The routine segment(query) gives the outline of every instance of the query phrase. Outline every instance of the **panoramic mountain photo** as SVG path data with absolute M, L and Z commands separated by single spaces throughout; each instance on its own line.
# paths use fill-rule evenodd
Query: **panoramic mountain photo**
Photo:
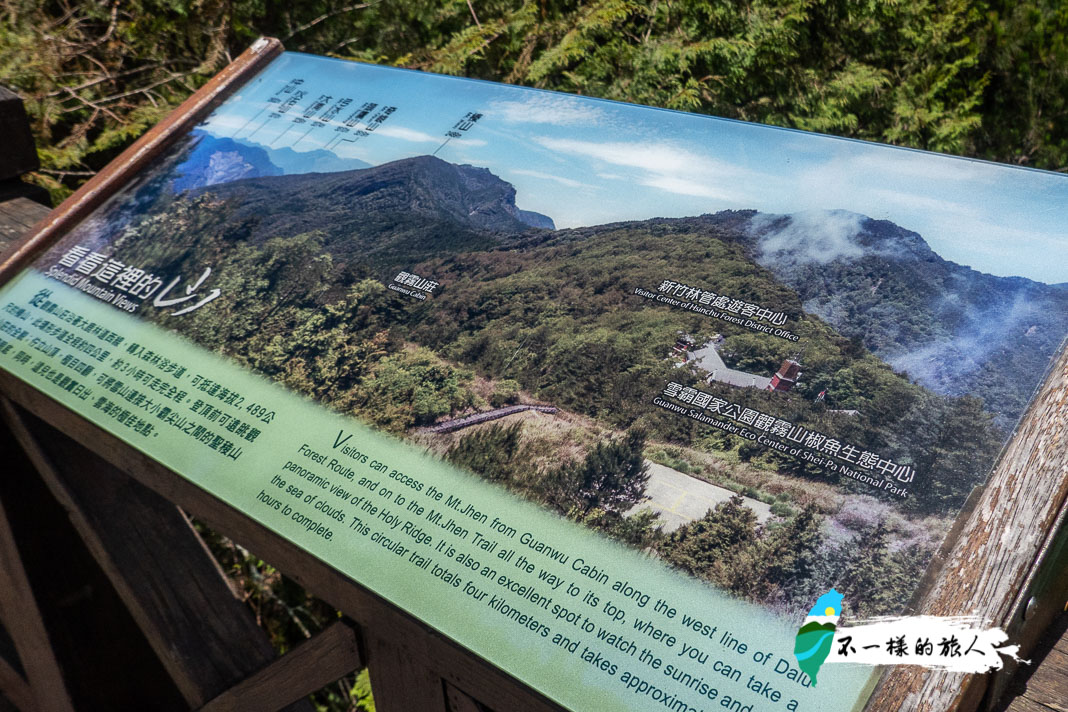
M 325 405 L 409 441 L 484 479 L 731 593 L 789 615 L 802 613 L 820 593 L 835 585 L 860 615 L 893 614 L 905 606 L 968 495 L 981 485 L 1068 331 L 1068 267 L 1042 257 L 1044 245 L 1060 246 L 1060 226 L 1041 209 L 1066 197 L 1037 188 L 1026 204 L 999 185 L 1001 168 L 746 125 L 540 93 L 510 94 L 474 83 L 436 95 L 438 115 L 409 114 L 400 96 L 424 90 L 421 76 L 399 73 L 396 85 L 370 83 L 366 98 L 309 105 L 319 122 L 290 120 L 286 111 L 312 90 L 280 77 L 263 83 L 264 103 L 237 113 L 223 107 L 181 141 L 159 165 L 55 246 L 46 261 L 62 272 L 89 250 L 152 274 L 132 312 Z M 180 274 L 189 297 L 201 286 L 216 295 L 195 309 L 167 311 L 148 292 Z

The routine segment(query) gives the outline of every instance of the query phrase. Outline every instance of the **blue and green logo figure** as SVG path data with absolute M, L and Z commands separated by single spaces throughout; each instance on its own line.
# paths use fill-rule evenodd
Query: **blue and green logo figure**
M 798 632 L 795 643 L 795 654 L 799 667 L 810 677 L 813 687 L 817 682 L 817 673 L 831 651 L 838 621 L 841 615 L 842 595 L 833 588 L 821 596 L 810 610 L 805 622 Z

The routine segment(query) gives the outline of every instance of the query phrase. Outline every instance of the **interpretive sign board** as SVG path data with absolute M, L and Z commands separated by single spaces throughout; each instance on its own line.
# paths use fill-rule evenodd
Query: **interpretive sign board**
M 815 601 L 833 587 L 844 596 L 843 613 L 858 618 L 904 612 L 972 489 L 982 484 L 1068 333 L 1068 177 L 780 129 L 520 88 L 285 52 L 0 289 L 0 367 L 272 529 L 559 704 L 572 710 L 851 710 L 867 701 L 872 669 L 842 664 L 824 667 L 815 685 L 794 656 L 796 632 Z

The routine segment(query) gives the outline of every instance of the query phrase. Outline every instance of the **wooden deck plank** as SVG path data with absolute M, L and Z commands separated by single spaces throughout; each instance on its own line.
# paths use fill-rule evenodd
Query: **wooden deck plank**
M 1068 657 L 1058 651 L 1053 651 L 1045 658 L 1039 674 L 1034 675 L 1028 685 L 1025 695 L 1029 700 L 1045 705 L 1059 712 L 1068 712 Z M 1051 668 L 1051 663 L 1056 666 L 1056 669 Z
M 50 211 L 48 207 L 24 197 L 16 197 L 11 199 L 0 202 L 0 213 L 4 220 L 14 225 L 22 225 L 24 235 L 30 228 Z
M 19 675 L 25 677 L 25 671 L 22 669 L 21 662 L 18 657 L 14 644 L 6 630 L 0 624 L 0 657 L 12 666 Z
M 1063 653 L 1068 654 L 1068 631 L 1066 631 L 1064 635 L 1057 642 L 1054 647 L 1058 650 Z M 1068 670 L 1064 673 L 1068 676 Z
M 1032 702 L 1044 705 L 1058 712 L 1068 712 L 1068 654 L 1054 648 L 1046 653 L 1041 662 L 1026 681 L 1017 698 L 1023 697 Z
M 1061 615 L 1045 632 L 1031 655 L 1032 665 L 1021 666 L 1010 682 L 1004 696 L 991 708 L 1001 712 L 1030 712 L 1037 709 L 1041 712 L 1068 712 L 1068 613 Z
M 34 224 L 44 218 L 49 213 L 49 208 L 23 197 L 17 197 L 0 203 L 0 254 L 14 248 Z
M 1005 712 L 1058 712 L 1058 711 L 1045 705 L 1033 701 L 1021 696 L 1014 699 L 1012 703 L 1009 707 L 1005 708 Z

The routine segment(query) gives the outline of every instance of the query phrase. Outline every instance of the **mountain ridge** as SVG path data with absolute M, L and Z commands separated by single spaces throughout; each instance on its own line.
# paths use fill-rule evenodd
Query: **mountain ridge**
M 742 244 L 756 263 L 771 270 L 779 280 L 798 293 L 805 311 L 820 317 L 844 336 L 856 339 L 897 369 L 940 394 L 957 396 L 971 393 L 980 396 L 997 415 L 997 424 L 1005 431 L 1015 424 L 1068 331 L 1068 285 L 1051 285 L 1023 277 L 991 275 L 945 259 L 936 253 L 920 234 L 887 221 L 845 211 L 814 211 L 789 215 L 768 214 L 753 210 L 730 210 L 690 217 L 648 219 L 561 231 L 554 239 L 565 242 L 625 226 L 655 227 L 664 234 L 703 231 L 708 237 Z
M 283 175 L 283 169 L 272 162 L 264 149 L 227 138 L 218 138 L 202 132 L 195 140 L 186 159 L 174 169 L 177 175 L 171 184 L 171 189 L 176 193 L 212 185 L 253 177 Z
M 743 246 L 754 263 L 766 268 L 799 296 L 804 310 L 821 318 L 846 337 L 855 339 L 895 368 L 940 394 L 955 396 L 974 394 L 986 401 L 1003 431 L 1014 425 L 1068 329 L 1068 285 L 1049 285 L 1024 278 L 989 275 L 940 257 L 919 234 L 890 222 L 847 211 L 813 211 L 784 215 L 738 210 L 680 218 L 655 218 L 549 232 L 530 227 L 531 217 L 515 205 L 515 188 L 486 169 L 452 164 L 430 156 L 419 156 L 361 170 L 323 174 L 253 177 L 190 191 L 190 197 L 211 193 L 233 206 L 231 220 L 246 224 L 251 242 L 318 231 L 324 235 L 324 247 L 339 259 L 360 261 L 381 269 L 403 268 L 439 256 L 544 243 L 568 243 L 622 227 L 640 227 L 656 236 L 687 232 Z M 759 303 L 761 294 L 731 296 Z
M 342 158 L 329 151 L 321 149 L 297 151 L 290 147 L 275 148 L 244 138 L 219 137 L 204 131 L 196 130 L 191 133 L 187 157 L 173 169 L 176 175 L 170 189 L 176 193 L 217 184 L 232 182 L 246 178 L 314 173 L 327 173 L 372 168 L 371 164 L 355 158 Z
M 268 207 L 258 202 L 258 196 L 248 194 L 247 188 L 292 189 L 303 192 L 311 187 L 317 199 L 356 198 L 381 192 L 372 208 L 381 209 L 409 208 L 418 213 L 449 217 L 477 228 L 506 234 L 524 231 L 537 226 L 525 221 L 552 222 L 548 216 L 520 209 L 515 204 L 516 191 L 512 185 L 496 176 L 487 168 L 453 164 L 429 155 L 424 155 L 394 161 L 369 168 L 327 173 L 306 173 L 277 176 L 255 176 L 212 187 L 212 192 L 223 194 L 242 191 L 261 208 Z M 397 194 L 396 189 L 406 182 L 416 189 L 407 195 Z
M 998 415 L 998 424 L 1005 430 L 1013 425 L 1068 331 L 1068 289 L 1018 276 L 1000 277 L 939 257 L 919 234 L 887 221 L 878 221 L 865 216 L 857 221 L 851 244 L 860 248 L 858 255 L 830 260 L 797 259 L 806 246 L 804 238 L 796 241 L 794 250 L 774 251 L 778 243 L 800 232 L 811 234 L 817 223 L 793 216 L 781 232 L 768 232 L 759 218 L 750 230 L 756 260 L 798 291 L 806 310 L 825 320 L 845 336 L 857 338 L 892 365 L 935 391 L 949 395 L 980 394 Z
M 265 150 L 270 162 L 282 169 L 284 175 L 290 175 L 306 173 L 327 173 L 368 168 L 373 167 L 370 163 L 354 158 L 343 158 L 330 151 L 323 149 L 312 149 L 304 151 L 298 151 L 288 146 L 276 148 L 247 139 L 239 138 L 235 141 L 250 148 Z
M 551 218 L 517 208 L 515 188 L 484 168 L 449 163 L 431 156 L 418 156 L 369 168 L 331 173 L 254 177 L 189 191 L 188 199 L 210 194 L 233 205 L 230 221 L 245 223 L 252 243 L 312 232 L 322 233 L 326 249 L 345 259 L 360 257 L 380 267 L 404 267 L 434 254 L 487 249 L 519 243 L 527 233 L 546 230 L 530 223 L 552 225 Z

